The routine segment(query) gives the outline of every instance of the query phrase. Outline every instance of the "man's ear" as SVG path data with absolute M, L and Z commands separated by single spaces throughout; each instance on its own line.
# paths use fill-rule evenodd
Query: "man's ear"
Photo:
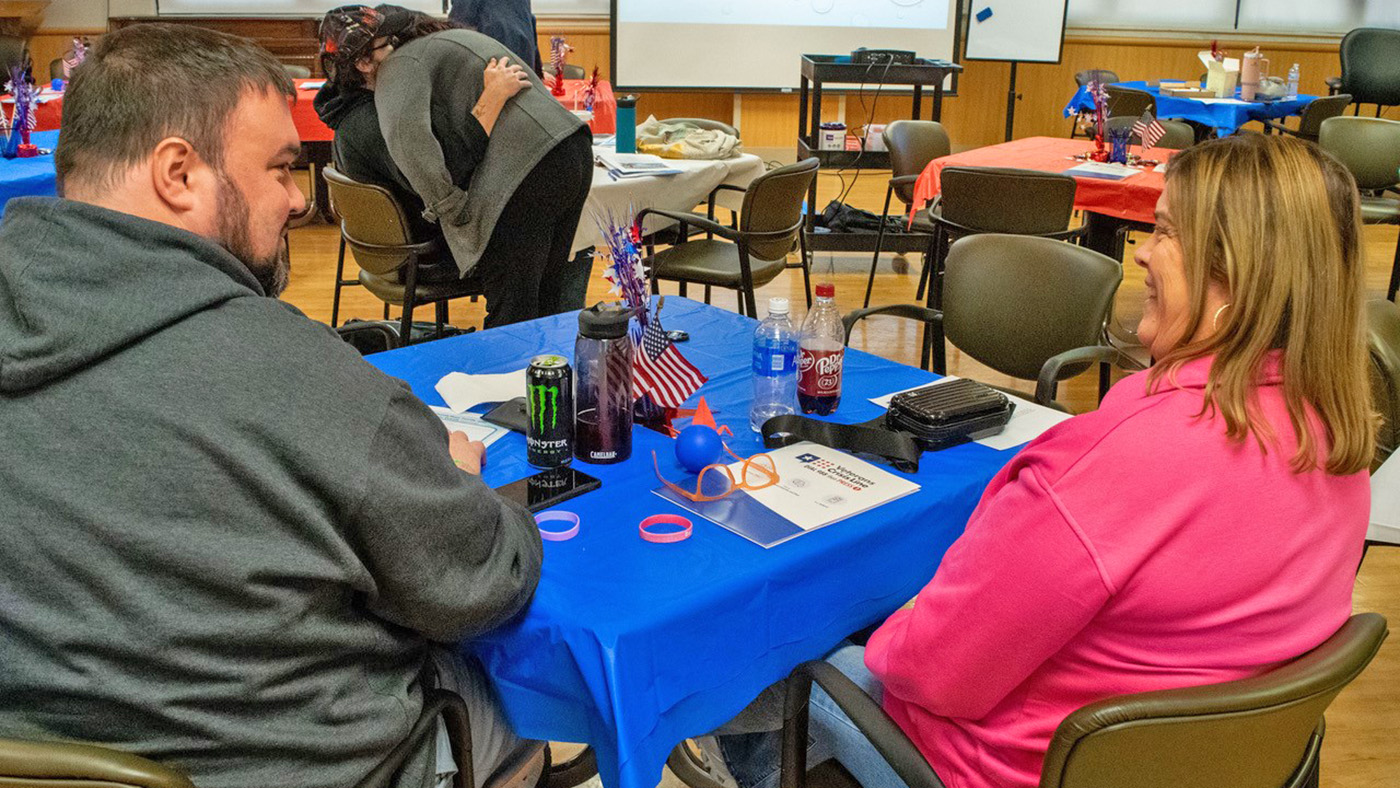
M 161 200 L 175 213 L 182 214 L 201 211 L 210 196 L 217 193 L 216 174 L 188 141 L 177 137 L 169 137 L 158 143 L 150 159 L 151 174 L 154 190 Z

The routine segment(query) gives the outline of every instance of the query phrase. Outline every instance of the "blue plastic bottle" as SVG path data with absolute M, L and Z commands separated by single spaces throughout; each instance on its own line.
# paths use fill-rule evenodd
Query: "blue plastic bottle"
M 616 125 L 615 144 L 617 153 L 636 153 L 636 108 L 637 96 L 633 95 L 617 97 Z

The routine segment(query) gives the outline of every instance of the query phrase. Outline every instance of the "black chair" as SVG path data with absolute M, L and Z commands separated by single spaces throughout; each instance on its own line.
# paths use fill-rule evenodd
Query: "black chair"
M 1106 85 L 1107 103 L 1108 114 L 1112 117 L 1125 117 L 1140 118 L 1145 112 L 1149 112 L 1155 117 L 1157 113 L 1156 99 L 1152 94 L 1141 90 L 1113 85 Z
M 1351 31 L 1342 39 L 1339 51 L 1342 76 L 1326 79 L 1330 92 L 1350 94 L 1355 105 L 1354 115 L 1359 115 L 1361 104 L 1376 104 L 1376 117 L 1380 117 L 1383 107 L 1400 105 L 1400 30 L 1380 28 L 1359 28 Z
M 660 280 L 679 282 L 681 296 L 686 295 L 688 282 L 705 285 L 705 299 L 708 304 L 712 286 L 738 290 L 740 313 L 757 317 L 755 289 L 771 282 L 785 269 L 787 256 L 798 245 L 803 222 L 802 205 L 820 165 L 815 157 L 777 168 L 758 177 L 746 189 L 722 184 L 709 195 L 707 216 L 691 212 L 645 209 L 638 214 L 638 222 L 650 216 L 661 216 L 679 223 L 677 244 L 661 251 L 649 251 L 646 260 L 652 275 L 654 291 Z M 737 229 L 719 224 L 714 215 L 716 194 L 723 189 L 744 193 Z M 707 238 L 694 240 L 688 238 L 691 226 L 704 230 Z M 803 274 L 810 304 L 810 274 L 803 254 Z
M 897 196 L 903 207 L 902 215 L 908 215 L 914 204 L 914 185 L 932 160 L 950 155 L 951 149 L 950 138 L 941 123 L 931 121 L 897 120 L 885 127 L 882 137 L 890 156 L 892 176 L 889 180 L 863 305 L 869 307 L 875 277 L 887 230 L 891 200 Z M 935 229 L 928 219 L 921 216 L 915 218 L 909 228 L 910 232 L 927 235 L 932 242 Z M 933 251 L 925 250 L 923 263 L 926 270 Z
M 1284 124 L 1283 119 L 1261 121 L 1265 127 L 1265 133 L 1276 132 L 1291 135 L 1317 143 L 1322 123 L 1330 118 L 1342 115 L 1345 109 L 1352 101 L 1352 97 L 1348 93 L 1316 98 L 1305 107 L 1299 118 L 1299 124 L 1296 129 L 1290 128 Z
M 1041 788 L 1317 788 L 1325 711 L 1335 697 L 1369 665 L 1388 634 L 1386 618 L 1372 612 L 1353 616 L 1327 641 L 1296 659 L 1253 678 L 1224 683 L 1114 697 L 1085 706 L 1069 715 L 1057 728 L 1042 765 Z M 862 788 L 835 760 L 807 770 L 808 706 L 812 683 L 819 685 L 856 725 L 909 788 L 941 788 L 942 784 L 914 744 L 876 702 L 830 664 L 818 661 L 799 666 L 788 679 L 780 777 L 781 788 Z
M 940 308 L 943 261 L 949 244 L 958 238 L 980 233 L 1029 235 L 1066 240 L 1079 238 L 1086 231 L 1084 227 L 1069 228 L 1076 190 L 1075 180 L 1067 175 L 1022 169 L 979 167 L 944 167 L 939 174 L 940 196 L 925 214 L 935 229 L 933 262 L 925 265 L 915 297 L 922 300 L 928 286 L 930 307 Z
M 403 305 L 399 337 L 400 347 L 412 342 L 412 316 L 416 306 L 431 303 L 436 305 L 435 337 L 443 337 L 447 321 L 447 300 L 464 297 L 477 299 L 482 293 L 480 282 L 474 277 L 462 278 L 441 236 L 419 241 L 411 236 L 407 217 L 396 199 L 385 188 L 355 181 L 329 166 L 323 171 L 340 223 L 342 237 L 360 267 L 359 282 L 386 304 Z M 343 270 L 337 269 L 337 295 L 342 282 Z M 338 309 L 338 296 L 332 314 Z
M 1075 80 L 1078 88 L 1083 88 L 1096 79 L 1100 84 L 1105 85 L 1121 81 L 1117 73 L 1106 69 L 1089 69 L 1080 71 L 1075 74 Z M 1075 138 L 1079 136 L 1079 118 L 1073 118 L 1070 137 Z
M 922 364 L 940 374 L 946 373 L 945 339 L 967 355 L 998 372 L 1014 378 L 1036 381 L 1035 401 L 1054 408 L 1058 382 L 1078 374 L 1097 362 L 1135 370 L 1141 367 L 1104 340 L 1105 325 L 1113 297 L 1122 279 L 1122 266 L 1101 254 L 1072 244 L 1041 237 L 981 234 L 956 241 L 948 253 L 943 309 L 900 304 L 856 310 L 843 318 L 848 342 L 853 327 L 868 316 L 885 314 L 918 320 L 926 325 Z M 1107 390 L 1107 370 L 1102 368 L 1101 395 Z

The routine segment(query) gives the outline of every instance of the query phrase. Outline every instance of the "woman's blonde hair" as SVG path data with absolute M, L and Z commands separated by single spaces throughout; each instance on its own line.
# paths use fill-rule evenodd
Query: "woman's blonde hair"
M 1355 180 L 1341 163 L 1312 144 L 1286 136 L 1244 134 L 1196 145 L 1174 156 L 1167 169 L 1168 207 L 1180 241 L 1192 304 L 1184 342 L 1161 358 L 1148 379 L 1153 383 L 1171 375 L 1188 360 L 1213 355 L 1203 412 L 1216 411 L 1224 418 L 1229 438 L 1241 440 L 1252 434 L 1263 446 L 1273 441 L 1273 432 L 1259 411 L 1255 388 L 1271 351 L 1280 352 L 1283 393 L 1298 446 L 1290 465 L 1298 474 L 1322 465 L 1330 474 L 1348 474 L 1367 469 L 1373 457 L 1377 426 L 1368 378 L 1359 197 Z M 1205 315 L 1209 283 L 1223 283 L 1229 294 L 1229 307 L 1216 316 Z M 1192 343 L 1204 320 L 1220 317 L 1208 338 Z M 1314 416 L 1327 434 L 1317 435 L 1311 421 Z

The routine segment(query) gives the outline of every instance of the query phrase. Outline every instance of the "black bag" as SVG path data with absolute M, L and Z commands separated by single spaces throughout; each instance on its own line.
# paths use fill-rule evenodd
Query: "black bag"
M 825 227 L 834 232 L 879 232 L 882 217 L 871 212 L 853 207 L 834 200 L 827 205 L 818 221 L 818 226 Z M 886 232 L 900 232 L 903 228 L 901 217 L 893 216 L 886 219 Z
M 887 429 L 910 433 L 925 451 L 936 450 L 1000 433 L 1011 418 L 1015 405 L 1006 395 L 974 380 L 961 379 L 937 384 L 894 395 L 886 415 Z

